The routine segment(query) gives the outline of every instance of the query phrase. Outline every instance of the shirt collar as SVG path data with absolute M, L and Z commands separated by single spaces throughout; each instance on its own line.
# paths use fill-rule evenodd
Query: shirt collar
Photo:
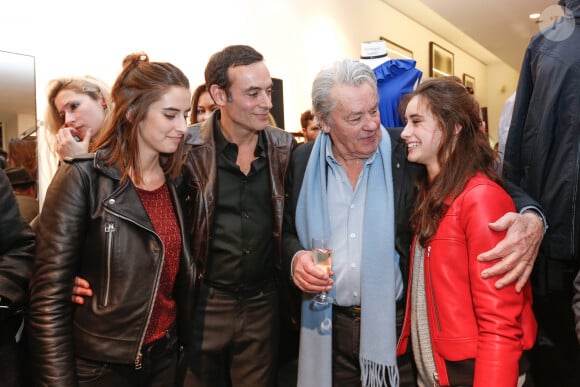
M 227 139 L 223 134 L 223 129 L 219 120 L 215 120 L 214 135 L 216 146 L 216 151 L 218 154 L 222 152 L 230 145 L 234 146 L 237 151 L 237 145 L 228 141 Z M 266 158 L 265 143 L 264 135 L 263 131 L 258 131 L 258 141 L 254 153 L 255 157 L 261 157 Z

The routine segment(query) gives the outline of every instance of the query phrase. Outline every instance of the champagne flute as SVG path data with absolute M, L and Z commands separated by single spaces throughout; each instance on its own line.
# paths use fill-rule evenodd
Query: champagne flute
M 327 239 L 313 238 L 312 241 L 312 249 L 314 260 L 314 264 L 319 267 L 323 269 L 327 275 L 330 275 L 331 270 L 332 256 L 332 251 L 329 247 L 329 243 Z M 326 306 L 333 302 L 332 297 L 329 296 L 325 290 L 315 296 L 313 300 L 317 304 L 322 306 Z

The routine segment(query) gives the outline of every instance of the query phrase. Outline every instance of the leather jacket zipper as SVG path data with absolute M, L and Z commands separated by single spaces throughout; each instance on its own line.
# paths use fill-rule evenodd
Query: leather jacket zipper
M 107 208 L 105 208 L 105 212 L 109 213 L 119 218 L 127 221 L 152 233 L 157 239 L 161 245 L 162 256 L 161 254 L 161 263 L 157 271 L 154 286 L 154 293 L 152 299 L 149 300 L 147 319 L 146 321 L 145 328 L 142 332 L 134 359 L 134 367 L 136 371 L 142 369 L 142 360 L 143 356 L 141 351 L 143 344 L 147 328 L 149 324 L 153 309 L 153 307 L 157 294 L 158 286 L 162 269 L 164 264 L 165 252 L 165 248 L 161 239 L 157 233 L 154 230 L 147 228 L 131 219 L 118 213 L 114 212 Z
M 134 369 L 137 370 L 141 370 L 143 366 L 142 365 L 142 361 L 143 357 L 141 352 L 139 349 L 139 351 L 136 358 L 135 357 L 134 365 Z
M 427 257 L 426 261 L 427 265 L 427 271 L 429 278 L 429 290 L 431 294 L 431 297 L 433 301 L 433 305 L 435 313 L 435 317 L 437 325 L 438 330 L 441 331 L 441 327 L 438 310 L 437 306 L 437 302 L 434 291 L 432 278 L 431 267 L 431 262 L 430 258 L 431 250 L 431 246 L 427 246 Z
M 145 328 L 142 334 L 140 339 L 137 353 L 134 364 L 135 364 L 135 370 L 139 370 L 142 369 L 142 364 L 143 356 L 141 351 L 143 344 L 147 328 L 149 324 L 153 309 L 153 306 L 156 299 L 158 288 L 159 281 L 162 270 L 164 263 L 165 249 L 163 243 L 158 235 L 155 233 L 161 244 L 162 253 L 161 258 L 161 263 L 157 272 L 156 276 L 154 292 L 153 296 L 148 309 L 148 313 Z
M 107 250 L 106 261 L 105 283 L 104 294 L 102 300 L 102 306 L 104 307 L 108 306 L 110 288 L 111 274 L 112 251 L 113 245 L 113 234 L 116 230 L 115 224 L 112 222 L 108 222 L 105 224 L 106 242 L 106 246 Z

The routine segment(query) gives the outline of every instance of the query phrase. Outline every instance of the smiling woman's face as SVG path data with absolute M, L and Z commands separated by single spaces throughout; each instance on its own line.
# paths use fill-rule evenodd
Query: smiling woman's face
M 440 168 L 437 157 L 442 137 L 442 131 L 429 106 L 421 96 L 414 96 L 408 103 L 405 114 L 406 124 L 401 136 L 404 139 L 407 146 L 407 157 L 409 161 L 426 165 L 430 178 L 434 178 L 439 172 Z

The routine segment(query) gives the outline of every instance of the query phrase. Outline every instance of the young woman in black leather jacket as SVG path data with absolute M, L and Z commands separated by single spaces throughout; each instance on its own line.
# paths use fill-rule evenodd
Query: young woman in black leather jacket
M 31 283 L 30 333 L 33 374 L 37 385 L 88 386 L 105 385 L 150 386 L 172 385 L 176 375 L 179 341 L 184 341 L 191 327 L 188 296 L 192 293 L 195 271 L 188 252 L 184 218 L 177 192 L 187 114 L 190 108 L 189 82 L 183 72 L 170 63 L 150 62 L 146 54 L 131 54 L 124 59 L 124 67 L 112 89 L 113 109 L 112 116 L 96 139 L 94 153 L 65 160 L 51 183 L 39 222 L 38 245 Z M 71 304 L 72 285 L 77 274 L 89 282 L 93 292 L 83 305 Z

